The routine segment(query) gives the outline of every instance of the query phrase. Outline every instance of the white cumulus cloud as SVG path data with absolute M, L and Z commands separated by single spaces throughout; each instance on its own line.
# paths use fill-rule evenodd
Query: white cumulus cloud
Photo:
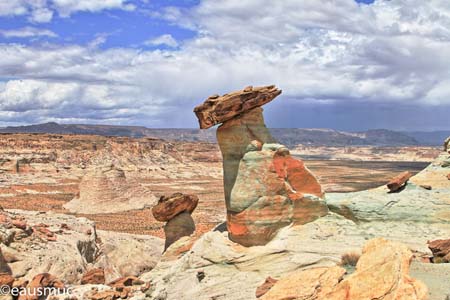
M 180 42 L 168 34 L 149 41 L 152 45 L 164 44 L 174 48 L 167 50 L 153 49 L 117 48 L 104 50 L 92 46 L 54 45 L 29 46 L 14 44 L 0 44 L 0 78 L 14 78 L 0 86 L 0 106 L 6 119 L 11 120 L 18 111 L 36 109 L 24 120 L 84 120 L 88 122 L 111 122 L 116 121 L 157 126 L 196 125 L 192 108 L 211 94 L 224 93 L 251 85 L 276 84 L 284 90 L 282 96 L 285 100 L 313 103 L 385 103 L 395 105 L 450 106 L 450 8 L 446 0 L 417 0 L 377 1 L 370 5 L 358 4 L 352 0 L 317 1 L 305 0 L 264 1 L 260 0 L 203 0 L 193 8 L 167 8 L 152 17 L 165 18 L 172 24 L 189 28 L 197 32 L 193 38 Z M 59 0 L 56 10 L 64 15 L 77 10 L 96 10 L 83 1 Z M 125 1 L 112 0 L 103 2 L 103 9 L 117 5 L 127 5 Z M 16 7 L 16 13 L 23 13 Z
M 20 38 L 36 37 L 43 36 L 52 37 L 56 37 L 57 35 L 53 32 L 49 30 L 45 29 L 40 29 L 32 27 L 23 27 L 23 28 L 8 30 L 0 30 L 0 35 L 1 35 L 7 38 L 11 38 L 15 37 Z
M 165 34 L 149 40 L 148 40 L 144 43 L 147 45 L 153 46 L 164 45 L 175 48 L 176 47 L 178 46 L 178 42 L 176 40 L 172 35 L 168 34 Z

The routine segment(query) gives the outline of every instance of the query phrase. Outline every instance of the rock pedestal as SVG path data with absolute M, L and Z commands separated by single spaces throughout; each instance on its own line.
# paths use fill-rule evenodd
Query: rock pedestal
M 193 219 L 189 212 L 182 212 L 174 217 L 174 218 L 168 221 L 164 227 L 165 239 L 166 237 L 165 244 L 165 250 L 171 245 L 182 237 L 189 236 L 195 232 L 195 224 Z
M 328 213 L 327 206 L 321 198 L 323 194 L 321 187 L 316 179 L 304 166 L 302 162 L 291 157 L 288 149 L 276 142 L 265 125 L 261 106 L 272 100 L 282 92 L 274 86 L 256 87 L 250 87 L 221 96 L 215 95 L 210 97 L 201 105 L 193 109 L 199 120 L 200 128 L 208 128 L 217 124 L 222 123 L 217 130 L 217 138 L 223 158 L 224 193 L 227 211 L 227 226 L 230 239 L 245 246 L 263 245 L 270 241 L 278 229 L 291 223 L 304 224 Z
M 262 144 L 276 142 L 264 124 L 263 109 L 259 107 L 244 114 L 227 121 L 217 129 L 217 138 L 223 159 L 223 165 L 224 187 L 225 199 L 227 210 L 230 210 L 230 194 L 237 176 L 240 162 L 252 141 L 258 141 Z
M 245 154 L 239 166 L 239 171 L 231 193 L 230 202 L 227 218 L 227 226 L 230 239 L 245 246 L 263 245 L 272 239 L 277 230 L 292 223 L 299 224 L 305 224 L 327 214 L 329 209 L 321 198 L 323 194 L 321 187 L 314 176 L 305 168 L 302 162 L 291 157 L 287 148 L 278 144 L 264 144 L 260 151 L 250 151 Z
M 187 195 L 179 193 L 175 193 L 168 197 L 164 196 L 161 197 L 157 205 L 152 208 L 153 215 L 158 221 L 167 222 L 164 227 L 165 239 L 166 237 L 164 251 L 172 244 L 184 236 L 188 236 L 195 232 L 195 224 L 191 214 L 195 209 L 198 203 L 198 197 L 194 195 Z

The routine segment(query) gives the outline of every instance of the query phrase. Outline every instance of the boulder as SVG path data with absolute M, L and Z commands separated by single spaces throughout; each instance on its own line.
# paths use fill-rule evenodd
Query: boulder
M 246 246 L 263 245 L 272 239 L 277 230 L 292 223 L 303 224 L 310 222 L 328 213 L 328 208 L 322 199 L 323 193 L 320 185 L 316 179 L 306 168 L 302 162 L 291 157 L 287 148 L 278 144 L 264 144 L 261 151 L 251 151 L 245 154 L 240 164 L 237 178 L 232 190 L 227 218 L 227 226 L 230 239 Z
M 190 214 L 194 211 L 197 206 L 198 202 L 198 197 L 194 195 L 190 195 L 179 193 L 175 193 L 170 196 L 161 196 L 158 202 L 152 209 L 152 213 L 156 220 L 163 222 L 166 222 L 172 219 L 177 215 L 183 212 L 186 212 Z
M 387 186 L 390 191 L 391 192 L 395 192 L 401 189 L 406 183 L 412 175 L 409 171 L 405 171 L 391 179 L 387 184 Z
M 308 299 L 327 300 L 326 295 L 330 293 L 336 286 L 342 278 L 345 273 L 345 269 L 337 266 L 329 268 L 326 267 L 309 269 L 296 272 L 278 281 L 265 295 L 260 298 L 262 300 L 273 300 L 296 299 Z M 351 298 L 354 299 L 364 299 L 362 298 Z M 347 298 L 342 298 L 343 300 Z
M 217 95 L 213 95 L 204 101 L 204 103 L 194 108 L 194 111 L 199 121 L 200 127 L 201 129 L 205 129 L 229 120 L 236 116 L 246 112 L 252 109 L 263 105 L 271 101 L 282 92 L 273 85 L 270 86 L 256 87 L 249 86 L 242 90 L 226 94 L 222 96 Z
M 179 193 L 175 193 L 168 197 L 162 196 L 158 202 L 152 209 L 153 216 L 159 221 L 167 222 L 164 227 L 165 238 L 166 238 L 164 251 L 172 244 L 181 238 L 181 237 L 188 236 L 195 232 L 195 224 L 191 214 L 195 209 L 198 203 L 198 197 L 194 195 L 190 195 Z
M 435 240 L 428 243 L 428 248 L 432 251 L 434 258 L 433 257 L 433 262 L 442 262 L 449 263 L 450 261 L 450 239 L 438 239 L 440 240 Z
M 105 274 L 103 269 L 101 268 L 95 268 L 86 272 L 83 276 L 81 280 L 81 284 L 104 284 L 105 282 Z
M 0 273 L 0 287 L 1 287 L 5 286 L 12 287 L 15 280 L 15 278 L 9 274 L 4 273 Z

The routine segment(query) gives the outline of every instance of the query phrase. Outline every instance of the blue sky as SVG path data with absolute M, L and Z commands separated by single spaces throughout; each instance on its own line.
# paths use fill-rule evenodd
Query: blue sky
M 345 130 L 360 130 L 372 128 L 387 128 L 403 130 L 424 130 L 449 129 L 450 91 L 450 9 L 444 0 L 421 1 L 417 0 L 331 0 L 327 1 L 205 0 L 0 0 L 0 126 L 47 122 L 140 125 L 151 127 L 197 127 L 192 108 L 213 93 L 224 93 L 250 85 L 278 84 L 284 93 L 266 108 L 266 119 L 270 127 L 326 127 Z

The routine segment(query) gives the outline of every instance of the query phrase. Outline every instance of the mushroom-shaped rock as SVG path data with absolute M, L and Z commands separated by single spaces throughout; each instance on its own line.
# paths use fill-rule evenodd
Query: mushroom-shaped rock
M 198 203 L 198 197 L 194 195 L 187 195 L 180 193 L 175 193 L 168 197 L 164 196 L 161 197 L 157 205 L 152 208 L 153 215 L 158 221 L 167 222 L 164 227 L 164 231 L 166 239 L 164 251 L 173 243 L 182 237 L 191 235 L 195 230 L 195 224 L 191 214 L 195 209 Z
M 198 197 L 195 195 L 191 195 L 179 193 L 175 193 L 170 196 L 161 196 L 157 204 L 152 208 L 152 212 L 155 219 L 162 222 L 166 222 L 172 219 L 177 215 L 184 212 L 192 213 L 195 209 L 198 203 Z
M 201 130 L 218 124 L 223 123 L 217 130 L 217 138 L 220 149 L 222 153 L 223 161 L 224 192 L 227 209 L 229 209 L 230 194 L 236 178 L 240 160 L 247 151 L 247 148 L 252 141 L 256 140 L 263 144 L 276 142 L 265 125 L 261 106 L 271 101 L 276 97 L 281 94 L 281 91 L 273 85 L 270 86 L 254 87 L 249 86 L 244 89 L 226 94 L 222 96 L 214 95 L 205 100 L 204 103 L 196 107 L 194 111 L 198 118 Z
M 217 138 L 223 159 L 224 192 L 227 211 L 227 223 L 230 239 L 245 246 L 260 245 L 267 243 L 274 235 L 278 229 L 293 222 L 304 224 L 328 213 L 327 207 L 321 198 L 323 193 L 319 184 L 315 178 L 304 166 L 302 162 L 291 157 L 287 148 L 277 144 L 264 123 L 262 106 L 272 100 L 282 92 L 274 86 L 254 87 L 250 86 L 242 90 L 219 96 L 210 97 L 201 105 L 194 109 L 200 124 L 200 128 L 208 128 L 219 123 L 223 123 L 217 130 Z

